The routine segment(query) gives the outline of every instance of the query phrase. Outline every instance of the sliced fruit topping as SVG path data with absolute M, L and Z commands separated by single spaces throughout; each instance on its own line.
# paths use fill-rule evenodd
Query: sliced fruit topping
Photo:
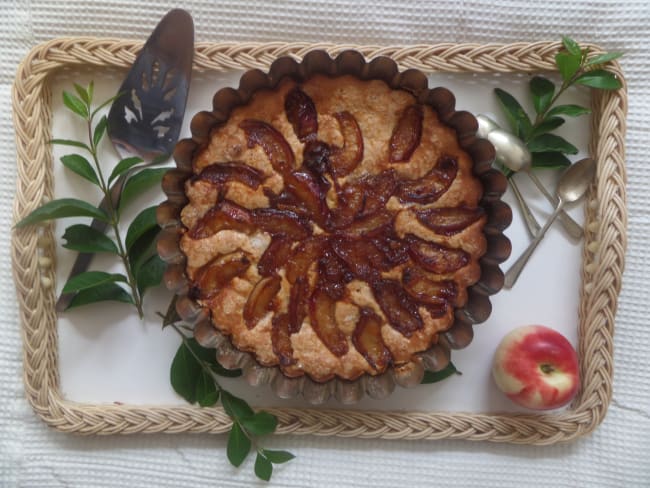
M 420 239 L 412 235 L 408 235 L 406 239 L 409 246 L 409 252 L 414 261 L 426 270 L 438 274 L 444 274 L 451 273 L 465 266 L 469 263 L 469 256 L 464 250 L 448 248 L 435 243 Z
M 274 315 L 272 322 L 271 339 L 273 351 L 278 358 L 281 366 L 289 366 L 295 364 L 296 360 L 293 356 L 293 349 L 290 336 L 291 334 L 289 323 L 289 316 L 286 314 Z
M 338 300 L 342 299 L 345 293 L 345 284 L 350 282 L 353 277 L 346 265 L 333 250 L 326 248 L 322 254 L 318 262 L 319 284 L 333 299 Z
M 196 224 L 188 233 L 192 239 L 201 239 L 209 237 L 222 230 L 232 230 L 246 233 L 253 232 L 255 228 L 251 212 L 247 209 L 227 200 L 223 200 L 209 210 L 198 220 Z
M 330 157 L 331 169 L 335 177 L 342 177 L 352 172 L 362 160 L 364 148 L 362 132 L 355 117 L 349 111 L 342 111 L 334 114 L 343 136 L 344 144 L 341 148 L 337 147 L 333 149 Z
M 320 185 L 324 187 L 325 190 L 329 189 L 330 184 L 325 177 L 325 174 L 329 172 L 331 148 L 327 143 L 319 140 L 310 140 L 306 142 L 303 151 L 303 166 L 316 177 L 317 177 Z
M 310 320 L 312 328 L 323 343 L 335 356 L 340 357 L 346 354 L 349 349 L 347 340 L 345 336 L 336 324 L 335 313 L 335 309 L 336 301 L 329 296 L 322 288 L 317 287 L 310 300 Z
M 392 359 L 390 352 L 385 345 L 382 339 L 381 332 L 382 319 L 369 308 L 363 308 L 360 312 L 360 317 L 356 327 L 352 336 L 352 341 L 355 347 L 358 351 L 367 361 L 372 368 L 377 371 L 383 371 L 388 365 Z
M 406 107 L 399 119 L 393 131 L 389 144 L 389 159 L 391 163 L 408 161 L 421 142 L 423 118 L 423 110 L 421 106 L 416 104 Z
M 202 267 L 196 272 L 194 280 L 195 286 L 190 294 L 197 298 L 207 299 L 213 297 L 226 285 L 233 279 L 244 274 L 250 265 L 250 260 L 242 253 L 235 253 L 218 257 Z
M 325 201 L 325 195 L 316 179 L 311 173 L 307 172 L 296 171 L 285 177 L 285 182 L 286 190 L 297 198 L 304 206 L 307 213 L 313 221 L 322 226 L 327 222 L 329 211 Z
M 276 273 L 287 261 L 291 255 L 293 241 L 287 237 L 282 235 L 278 235 L 273 237 L 269 245 L 260 258 L 258 265 L 258 271 L 261 276 L 269 276 Z
M 361 185 L 356 182 L 346 184 L 343 188 L 339 190 L 337 194 L 338 198 L 336 212 L 330 212 L 330 219 L 328 223 L 332 228 L 342 228 L 350 225 L 363 210 L 366 194 Z
M 371 282 L 380 278 L 380 271 L 386 271 L 392 267 L 391 263 L 384 254 L 372 241 L 368 240 L 340 238 L 336 238 L 332 240 L 332 247 L 337 256 L 341 258 L 356 277 L 363 280 Z
M 361 180 L 362 186 L 362 190 L 365 195 L 364 205 L 362 215 L 370 215 L 384 209 L 386 204 L 397 188 L 397 182 L 395 173 L 392 169 L 376 175 L 367 177 Z
M 271 308 L 273 300 L 281 289 L 281 277 L 274 275 L 263 278 L 255 285 L 248 298 L 243 310 L 243 317 L 249 329 L 252 329 L 257 323 Z
M 392 327 L 406 337 L 410 337 L 415 331 L 419 330 L 423 327 L 423 323 L 417 309 L 417 305 L 411 297 L 406 293 L 398 282 L 393 280 L 381 280 L 373 283 L 372 288 L 375 299 Z
M 216 185 L 220 185 L 230 181 L 237 181 L 246 185 L 256 190 L 265 178 L 263 173 L 241 162 L 225 162 L 221 163 L 215 163 L 205 167 L 196 178 L 207 181 Z
M 291 287 L 288 309 L 289 331 L 291 334 L 298 333 L 307 314 L 310 293 L 309 286 L 306 276 L 300 276 Z
M 409 257 L 407 244 L 398 238 L 394 233 L 390 232 L 381 236 L 381 237 L 372 238 L 371 241 L 379 250 L 381 250 L 385 258 L 393 267 L 404 263 L 408 261 Z
M 419 269 L 410 267 L 403 270 L 402 282 L 405 290 L 418 301 L 434 307 L 442 308 L 443 313 L 449 303 L 455 301 L 457 294 L 457 287 L 454 281 L 448 280 L 437 281 L 432 279 Z
M 456 159 L 449 156 L 443 156 L 438 160 L 437 164 L 431 171 L 421 178 L 413 180 L 408 180 L 401 182 L 397 194 L 401 202 L 414 202 L 422 204 L 427 204 L 432 203 L 439 199 L 448 189 L 456 177 L 458 166 Z
M 392 223 L 394 216 L 389 212 L 384 210 L 368 216 L 354 221 L 354 222 L 337 232 L 347 237 L 358 238 L 367 238 L 377 236 L 385 233 Z
M 448 236 L 456 234 L 460 232 L 480 219 L 485 215 L 484 209 L 480 207 L 447 207 L 443 208 L 435 208 L 416 211 L 416 216 L 419 221 L 428 228 L 438 234 Z
M 298 139 L 302 142 L 316 137 L 318 130 L 318 124 L 316 107 L 312 99 L 299 87 L 294 87 L 287 95 L 285 99 L 285 110 L 287 118 L 291 124 Z
M 263 149 L 274 169 L 282 174 L 288 173 L 289 171 L 293 170 L 295 162 L 294 155 L 289 144 L 280 132 L 267 123 L 262 121 L 251 119 L 246 119 L 238 125 L 245 133 L 247 140 L 248 147 L 252 148 L 258 145 Z
M 297 240 L 304 239 L 311 235 L 312 229 L 310 224 L 305 219 L 300 217 L 294 212 L 269 208 L 259 208 L 251 211 L 253 221 L 260 229 L 273 235 L 284 235 Z
M 306 276 L 311 264 L 319 259 L 327 244 L 325 239 L 314 236 L 307 239 L 300 243 L 293 251 L 286 264 L 286 277 L 289 282 L 293 284 L 302 276 Z

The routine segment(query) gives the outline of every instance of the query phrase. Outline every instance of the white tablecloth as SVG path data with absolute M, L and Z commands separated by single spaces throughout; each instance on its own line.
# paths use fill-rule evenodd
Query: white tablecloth
M 647 301 L 650 296 L 650 252 L 646 246 L 650 233 L 650 172 L 647 159 L 650 152 L 650 64 L 646 45 L 650 39 L 650 3 L 646 0 L 624 2 L 547 0 L 534 7 L 524 0 L 402 2 L 395 0 L 308 2 L 273 1 L 197 0 L 177 4 L 169 1 L 95 0 L 56 2 L 37 0 L 0 0 L 0 10 L 0 150 L 0 410 L 0 487 L 249 486 L 259 484 L 252 472 L 252 459 L 239 470 L 230 466 L 225 456 L 226 436 L 192 435 L 105 437 L 77 437 L 52 431 L 33 414 L 24 397 L 19 329 L 10 257 L 10 227 L 15 177 L 15 150 L 11 111 L 11 87 L 18 62 L 37 43 L 60 36 L 100 36 L 144 39 L 167 9 L 180 6 L 190 11 L 195 19 L 197 41 L 326 41 L 347 43 L 398 44 L 449 42 L 501 42 L 555 40 L 564 34 L 626 54 L 621 62 L 629 84 L 627 147 L 629 214 L 629 243 L 626 272 L 615 329 L 614 398 L 604 423 L 591 435 L 569 444 L 541 448 L 458 441 L 422 442 L 283 436 L 268 439 L 267 447 L 293 450 L 298 459 L 277 469 L 272 482 L 277 486 L 463 486 L 467 487 L 576 486 L 650 486 L 650 360 L 650 332 Z

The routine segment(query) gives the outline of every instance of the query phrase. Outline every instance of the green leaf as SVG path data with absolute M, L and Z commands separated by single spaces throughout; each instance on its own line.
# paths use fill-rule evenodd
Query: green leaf
M 281 450 L 275 450 L 263 449 L 262 451 L 268 460 L 275 464 L 282 464 L 287 462 L 295 458 L 293 454 L 287 451 Z
M 581 54 L 575 55 L 566 52 L 558 52 L 555 57 L 556 64 L 564 81 L 567 82 L 576 74 L 580 67 L 581 61 Z
M 215 405 L 219 398 L 219 391 L 211 375 L 202 369 L 196 381 L 196 390 L 195 395 L 198 402 L 201 407 L 210 407 Z
M 553 151 L 546 152 L 536 152 L 532 153 L 532 167 L 541 168 L 539 167 L 548 168 L 554 168 L 565 167 L 571 165 L 571 161 L 563 154 L 561 152 Z
M 88 112 L 88 108 L 80 98 L 66 91 L 63 91 L 63 102 L 66 107 L 73 112 L 78 115 L 87 120 L 89 114 Z
M 581 75 L 576 79 L 575 83 L 599 89 L 610 90 L 619 89 L 622 85 L 621 81 L 613 73 L 600 69 L 589 71 Z
M 50 220 L 69 217 L 91 217 L 106 222 L 110 220 L 109 216 L 102 210 L 82 200 L 70 198 L 64 198 L 51 201 L 36 209 L 16 224 L 16 227 L 22 227 Z
M 156 227 L 151 229 L 146 232 L 135 241 L 128 253 L 129 261 L 135 274 L 138 271 L 150 257 L 157 254 L 156 249 L 156 240 L 159 233 L 160 229 Z
M 202 369 L 200 364 L 192 353 L 184 340 L 179 347 L 175 356 L 174 356 L 170 370 L 170 379 L 173 389 L 189 403 L 194 404 L 197 399 L 197 381 Z
M 619 52 L 613 52 L 611 53 L 605 53 L 595 56 L 591 58 L 586 62 L 585 66 L 590 66 L 603 64 L 619 58 L 624 54 Z
M 142 295 L 149 288 L 155 287 L 161 284 L 167 265 L 158 255 L 153 255 L 141 266 L 138 269 L 135 277 L 138 290 Z
M 532 152 L 537 152 L 558 151 L 567 154 L 577 154 L 578 150 L 577 148 L 560 136 L 552 134 L 543 134 L 531 139 L 528 143 L 528 149 Z
M 90 98 L 88 93 L 86 89 L 76 83 L 74 83 L 74 87 L 76 91 L 79 96 L 83 101 L 87 107 L 90 105 Z
M 61 161 L 64 166 L 85 179 L 98 186 L 100 185 L 96 172 L 88 160 L 84 157 L 78 154 L 69 154 L 61 157 Z
M 127 282 L 127 278 L 123 275 L 118 273 L 109 273 L 101 271 L 86 271 L 72 277 L 65 284 L 62 291 L 64 293 L 69 293 L 99 286 L 104 284 L 118 282 L 118 281 Z
M 420 384 L 430 384 L 438 382 L 443 380 L 454 374 L 461 374 L 450 361 L 447 366 L 441 370 L 436 372 L 426 371 L 422 380 Z
M 162 325 L 162 329 L 166 328 L 166 327 L 182 320 L 176 309 L 176 303 L 178 299 L 178 295 L 173 295 L 167 310 L 165 314 L 157 313 L 163 320 Z
M 107 236 L 103 233 L 85 224 L 77 224 L 67 227 L 62 237 L 67 241 L 62 247 L 80 252 L 91 253 L 109 253 L 118 254 L 118 249 L 115 243 Z
M 108 185 L 110 186 L 114 180 L 122 174 L 136 165 L 144 162 L 143 158 L 137 157 L 130 157 L 121 160 L 115 167 L 112 172 L 108 180 Z
M 547 116 L 548 117 L 559 115 L 565 115 L 574 117 L 582 115 L 591 113 L 591 110 L 587 108 L 572 104 L 565 105 L 559 105 L 552 108 L 548 111 Z
M 107 117 L 103 116 L 100 120 L 95 127 L 93 135 L 93 143 L 95 147 L 97 147 L 105 133 L 107 128 Z
M 540 76 L 534 76 L 530 82 L 530 90 L 532 95 L 535 111 L 539 114 L 544 112 L 549 106 L 552 100 L 555 90 L 555 85 L 549 80 Z
M 125 243 L 128 252 L 132 248 L 133 244 L 144 234 L 154 228 L 158 228 L 156 217 L 156 205 L 142 210 L 133 220 L 128 228 Z
M 73 140 L 63 139 L 51 139 L 49 143 L 54 144 L 63 145 L 75 147 L 82 148 L 88 151 L 88 152 L 92 152 L 89 146 L 81 142 Z
M 494 91 L 505 113 L 513 132 L 521 138 L 523 139 L 527 138 L 532 126 L 530 119 L 523 108 L 519 103 L 512 95 L 501 89 L 495 87 Z
M 227 447 L 227 456 L 232 465 L 236 467 L 240 466 L 246 458 L 250 451 L 251 447 L 251 441 L 242 430 L 237 422 L 234 422 L 229 435 Z
M 88 86 L 87 93 L 88 93 L 89 105 L 92 103 L 94 94 L 94 80 L 91 80 Z
M 150 168 L 148 169 L 144 169 L 129 178 L 125 184 L 119 204 L 119 208 L 123 208 L 131 201 L 154 186 L 159 185 L 164 175 L 170 168 Z
M 575 55 L 581 55 L 581 50 L 577 42 L 567 36 L 563 36 L 562 38 L 562 42 L 565 48 L 570 54 Z
M 70 309 L 89 304 L 104 301 L 115 301 L 133 305 L 134 303 L 132 296 L 123 288 L 115 283 L 106 283 L 101 285 L 79 291 L 73 298 L 66 309 Z
M 548 117 L 534 127 L 530 134 L 530 138 L 533 138 L 537 136 L 554 130 L 564 124 L 565 120 L 559 117 Z
M 256 436 L 261 436 L 270 434 L 274 432 L 277 426 L 277 418 L 268 412 L 260 411 L 251 416 L 241 419 L 242 426 L 250 433 Z
M 272 475 L 273 469 L 273 465 L 268 459 L 258 452 L 255 463 L 254 468 L 255 473 L 258 478 L 265 481 L 269 481 Z
M 221 402 L 224 409 L 229 416 L 234 419 L 242 419 L 248 417 L 253 416 L 254 412 L 250 406 L 242 399 L 235 396 L 224 390 L 221 395 Z

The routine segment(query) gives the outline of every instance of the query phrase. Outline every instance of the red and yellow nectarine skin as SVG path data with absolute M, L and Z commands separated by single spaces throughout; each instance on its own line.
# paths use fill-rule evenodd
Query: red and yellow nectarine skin
M 528 408 L 542 410 L 558 408 L 569 402 L 575 395 L 579 386 L 579 369 L 577 355 L 571 343 L 559 332 L 541 325 L 532 325 L 518 328 L 512 331 L 503 338 L 495 353 L 492 373 L 498 387 L 514 402 Z

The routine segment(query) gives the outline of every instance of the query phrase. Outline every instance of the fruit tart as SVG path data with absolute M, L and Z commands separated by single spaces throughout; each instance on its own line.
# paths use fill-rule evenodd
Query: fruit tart
M 169 172 L 162 185 L 169 199 L 159 207 L 158 218 L 165 231 L 158 245 L 161 256 L 169 263 L 165 282 L 180 295 L 177 308 L 182 317 L 196 323 L 196 337 L 204 343 L 212 340 L 223 363 L 231 367 L 243 367 L 254 384 L 273 378 L 276 392 L 285 397 L 302 388 L 311 401 L 322 402 L 332 390 L 344 401 L 356 400 L 364 390 L 374 397 L 386 396 L 396 383 L 407 387 L 419 383 L 425 368 L 441 369 L 449 362 L 449 349 L 467 346 L 472 336 L 472 324 L 485 320 L 491 311 L 488 296 L 501 288 L 503 276 L 497 265 L 509 256 L 509 242 L 501 233 L 510 220 L 509 208 L 498 200 L 507 186 L 501 174 L 489 168 L 495 153 L 490 144 L 475 138 L 476 120 L 468 112 L 455 112 L 453 95 L 445 88 L 427 89 L 426 78 L 416 70 L 399 73 L 394 63 L 383 57 L 368 63 L 357 53 L 347 51 L 334 60 L 321 51 L 308 54 L 300 64 L 286 57 L 275 62 L 267 75 L 257 70 L 244 74 L 238 91 L 228 88 L 215 93 L 213 111 L 196 114 L 192 122 L 192 139 L 180 141 L 175 154 L 178 168 Z

